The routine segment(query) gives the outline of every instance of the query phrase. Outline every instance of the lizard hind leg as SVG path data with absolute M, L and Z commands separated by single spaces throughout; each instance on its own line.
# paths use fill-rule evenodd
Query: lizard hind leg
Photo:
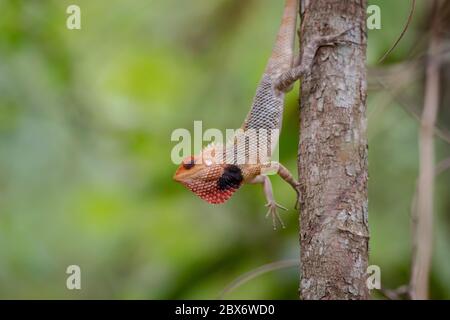
M 354 28 L 353 27 L 342 32 L 332 35 L 315 37 L 304 47 L 302 56 L 294 66 L 294 67 L 280 75 L 275 84 L 276 89 L 282 92 L 286 92 L 291 90 L 294 83 L 298 80 L 311 72 L 312 66 L 314 62 L 314 59 L 319 48 L 325 46 L 333 46 L 337 44 L 343 43 L 347 43 L 358 44 L 354 42 L 346 39 L 345 40 L 344 35 Z

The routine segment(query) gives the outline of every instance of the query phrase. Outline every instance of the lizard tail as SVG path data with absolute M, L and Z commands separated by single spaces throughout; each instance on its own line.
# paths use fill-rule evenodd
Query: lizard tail
M 294 47 L 296 28 L 296 23 L 298 12 L 298 0 L 285 0 L 285 7 L 282 21 L 273 50 L 266 69 L 266 74 L 273 74 L 278 75 L 290 69 L 293 63 Z

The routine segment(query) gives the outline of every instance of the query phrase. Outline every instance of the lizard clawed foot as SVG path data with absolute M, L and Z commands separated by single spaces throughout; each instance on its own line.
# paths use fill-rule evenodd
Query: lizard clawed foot
M 267 211 L 266 218 L 268 218 L 270 214 L 272 216 L 273 226 L 274 230 L 276 230 L 277 223 L 277 219 L 283 229 L 285 228 L 285 226 L 278 212 L 278 209 L 281 209 L 287 211 L 288 209 L 278 204 L 274 201 L 271 201 L 265 206 L 269 208 L 268 213 Z
M 334 35 L 318 37 L 313 41 L 316 43 L 317 47 L 326 46 L 334 46 L 338 44 L 352 43 L 353 44 L 359 44 L 359 43 L 346 39 L 342 37 L 352 30 L 356 28 L 357 27 L 352 27 L 340 33 Z

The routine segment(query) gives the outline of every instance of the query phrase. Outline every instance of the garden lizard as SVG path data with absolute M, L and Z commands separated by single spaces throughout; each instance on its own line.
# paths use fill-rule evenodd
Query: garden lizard
M 266 216 L 272 216 L 274 230 L 278 221 L 282 227 L 285 227 L 278 213 L 278 209 L 288 210 L 276 202 L 273 195 L 272 185 L 267 173 L 274 172 L 291 185 L 297 194 L 297 207 L 300 201 L 300 184 L 293 176 L 286 167 L 277 162 L 270 161 L 273 151 L 278 141 L 279 133 L 281 128 L 285 93 L 291 89 L 294 82 L 310 72 L 318 47 L 335 44 L 345 32 L 332 36 L 325 36 L 313 39 L 309 43 L 303 50 L 299 63 L 294 63 L 294 46 L 298 5 L 298 0 L 286 0 L 282 21 L 272 53 L 260 82 L 249 113 L 243 125 L 228 142 L 222 145 L 212 144 L 203 149 L 198 155 L 185 158 L 175 174 L 174 180 L 181 183 L 204 200 L 212 204 L 224 203 L 244 184 L 262 184 L 267 202 L 268 212 Z M 249 161 L 252 156 L 255 161 Z

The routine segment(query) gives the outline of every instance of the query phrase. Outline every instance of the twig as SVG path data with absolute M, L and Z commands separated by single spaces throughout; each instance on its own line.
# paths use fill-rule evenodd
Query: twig
M 402 300 L 402 296 L 406 296 L 409 297 L 409 287 L 406 285 L 402 285 L 404 286 L 401 286 L 396 289 L 381 289 L 378 291 L 384 295 L 384 296 L 390 300 Z
M 223 291 L 219 295 L 218 299 L 223 299 L 225 295 L 230 293 L 242 285 L 251 280 L 259 276 L 272 271 L 288 268 L 294 267 L 299 265 L 298 259 L 291 259 L 289 260 L 284 260 L 266 264 L 262 266 L 248 272 L 240 276 L 227 285 Z
M 424 106 L 421 121 L 421 126 L 419 135 L 420 163 L 418 185 L 417 201 L 413 215 L 413 249 L 412 272 L 410 282 L 410 291 L 412 299 L 428 299 L 429 289 L 429 275 L 431 263 L 432 251 L 433 198 L 434 190 L 434 151 L 433 130 L 436 121 L 439 103 L 440 83 L 440 64 L 439 59 L 432 59 L 427 62 L 425 89 Z M 438 51 L 440 43 L 437 24 L 433 23 L 429 50 L 431 55 Z M 437 18 L 437 9 L 438 1 L 434 1 L 434 18 Z
M 406 23 L 401 33 L 394 44 L 392 46 L 379 60 L 378 63 L 379 63 L 383 62 L 386 58 L 395 48 L 401 40 L 408 29 L 413 17 L 415 9 L 416 0 L 412 0 L 410 12 Z
M 396 94 L 392 93 L 388 86 L 379 78 L 377 77 L 376 79 L 379 85 L 385 90 L 389 92 L 392 96 L 395 102 L 401 107 L 409 114 L 415 119 L 418 121 L 422 121 L 419 114 L 414 108 L 410 106 L 397 96 Z M 450 144 L 450 134 L 446 131 L 445 130 L 440 128 L 435 124 L 433 128 L 434 134 L 442 140 Z
M 412 294 L 411 289 L 409 285 L 403 285 L 395 289 L 385 289 L 383 288 L 379 290 L 385 297 L 391 300 L 400 300 L 402 295 L 411 298 Z M 450 157 L 440 161 L 435 167 L 434 173 L 435 177 L 436 177 L 443 173 L 450 168 Z M 415 192 L 413 196 L 411 208 L 411 212 L 414 214 L 417 200 L 418 185 L 416 181 L 416 187 Z
M 450 157 L 441 161 L 436 165 L 435 170 L 435 176 L 439 175 L 444 172 L 450 168 Z

